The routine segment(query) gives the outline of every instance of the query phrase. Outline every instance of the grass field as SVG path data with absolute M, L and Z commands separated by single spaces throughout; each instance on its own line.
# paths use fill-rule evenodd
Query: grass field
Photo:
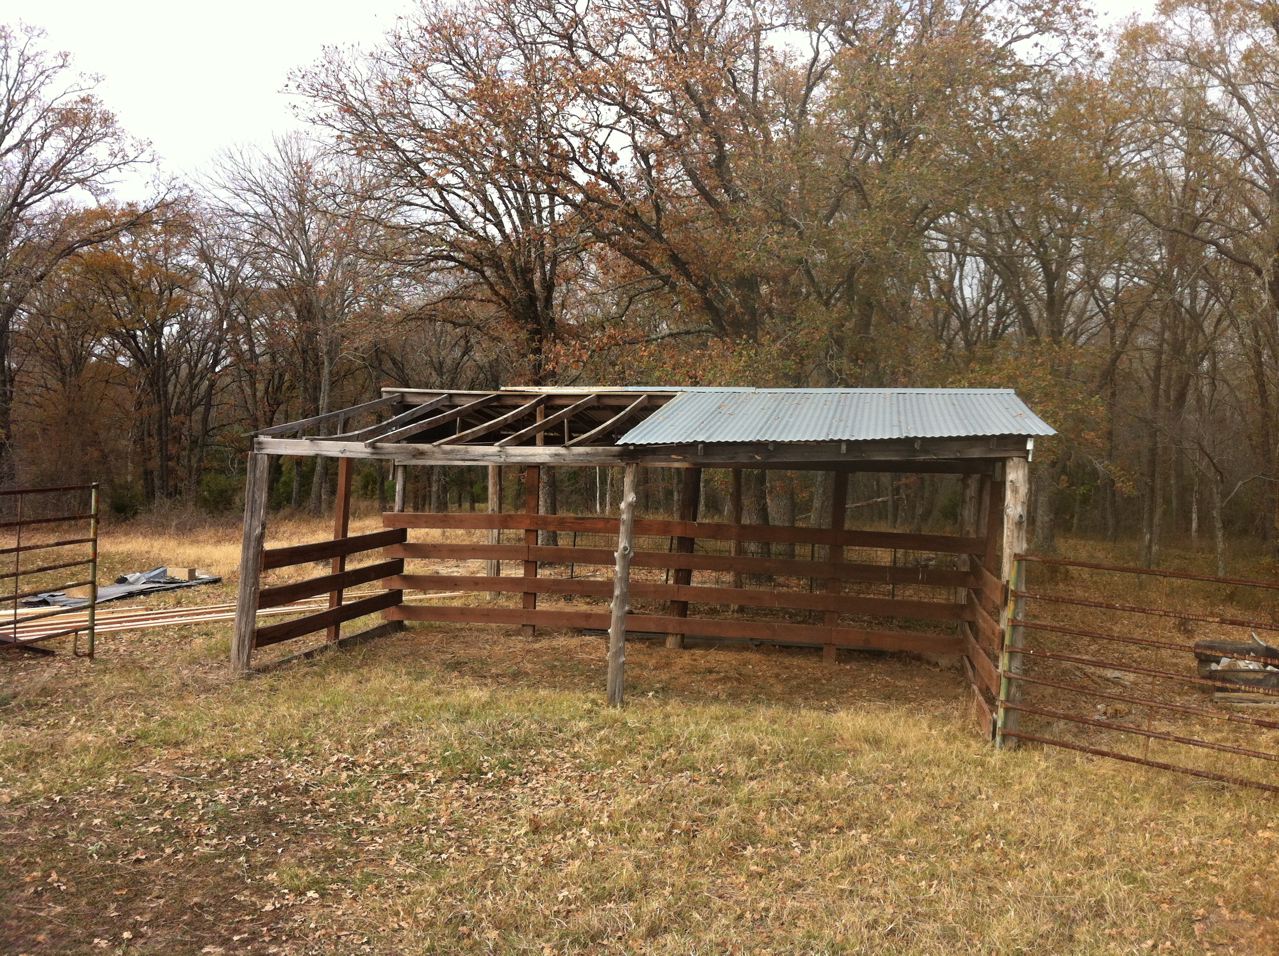
M 798 651 L 668 650 L 638 643 L 628 651 L 628 708 L 617 713 L 603 706 L 603 642 L 555 633 L 525 639 L 515 629 L 424 627 L 235 683 L 225 676 L 230 627 L 223 624 L 103 636 L 97 660 L 0 658 L 0 952 L 292 953 L 615 952 L 692 953 L 1279 953 L 1279 829 L 1273 797 L 1053 751 L 994 752 L 972 732 L 963 676 L 906 658 L 855 655 L 836 668 Z M 228 576 L 225 586 L 166 596 L 165 601 L 209 604 L 230 594 L 239 546 L 228 527 L 174 522 L 109 527 L 103 545 L 111 572 L 190 562 Z M 273 525 L 273 538 L 319 536 L 314 524 Z

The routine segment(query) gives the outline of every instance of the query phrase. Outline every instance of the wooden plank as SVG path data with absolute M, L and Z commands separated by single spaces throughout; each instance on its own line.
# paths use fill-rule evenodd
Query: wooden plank
M 263 544 L 265 539 L 267 506 L 269 497 L 269 461 L 265 455 L 251 453 L 248 458 L 246 476 L 245 505 L 236 610 L 230 656 L 230 668 L 233 675 L 240 676 L 248 673 L 253 649 L 259 596 L 261 571 L 265 565 Z
M 254 639 L 254 647 L 264 647 L 319 631 L 370 614 L 395 608 L 402 603 L 402 592 L 388 591 L 299 618 L 257 629 Z
M 349 537 L 350 509 L 352 486 L 352 471 L 353 463 L 351 459 L 340 459 L 338 463 L 337 483 L 334 508 L 334 540 L 343 540 Z M 347 554 L 336 554 L 332 560 L 332 575 L 339 576 L 345 571 Z M 340 636 L 340 622 L 336 622 L 328 628 L 326 638 L 329 643 L 335 643 Z M 342 589 L 338 588 L 330 593 L 329 607 L 334 608 L 340 607 L 343 600 Z
M 399 443 L 405 439 L 458 420 L 470 413 L 481 409 L 501 398 L 500 393 L 491 393 L 423 420 L 414 422 L 362 443 L 367 446 Z
M 525 428 L 499 440 L 496 444 L 497 448 L 512 445 L 516 445 L 529 438 L 538 436 L 551 427 L 562 422 L 567 422 L 580 412 L 597 404 L 601 398 L 598 394 L 590 394 L 566 408 L 553 413 Z
M 702 473 L 700 468 L 690 468 L 682 470 L 679 496 L 679 519 L 693 524 L 697 521 L 700 502 Z M 681 536 L 676 539 L 674 551 L 678 554 L 691 554 L 695 549 L 695 537 Z M 668 609 L 669 617 L 687 617 L 688 602 L 680 600 L 672 600 Z M 674 573 L 674 583 L 678 586 L 688 586 L 692 579 L 692 568 L 677 568 Z M 667 634 L 666 643 L 667 648 L 677 649 L 683 646 L 683 635 L 677 631 Z
M 540 466 L 529 466 L 524 473 L 524 488 L 525 494 L 524 511 L 524 544 L 527 549 L 538 545 L 537 525 L 533 523 L 537 518 L 540 507 Z M 526 557 L 521 568 L 525 579 L 536 578 L 538 573 L 538 561 Z M 537 602 L 535 591 L 525 591 L 522 601 L 525 610 L 535 610 Z M 536 633 L 536 624 L 528 624 L 523 631 L 530 636 Z
M 677 626 L 688 636 L 818 647 L 830 642 L 847 649 L 937 654 L 956 654 L 962 651 L 960 640 L 951 634 L 891 629 L 871 629 L 841 626 L 832 633 L 826 626 L 778 622 L 630 614 L 625 621 L 629 631 L 662 634 Z M 386 619 L 411 621 L 502 624 L 516 625 L 531 621 L 546 627 L 603 629 L 611 624 L 611 614 L 601 611 L 539 609 L 531 612 L 518 608 L 401 604 L 386 611 Z
M 822 578 L 835 576 L 845 581 L 950 588 L 969 588 L 973 582 L 968 572 L 953 569 L 856 563 L 833 565 L 829 562 L 722 555 L 636 551 L 632 561 L 634 567 L 673 569 L 684 567 L 697 571 L 733 572 L 736 580 L 741 573 L 802 578 Z M 586 565 L 612 565 L 616 553 L 606 548 L 530 546 L 517 544 L 502 545 L 414 542 L 388 547 L 386 556 L 417 560 L 503 560 Z
M 965 633 L 962 639 L 962 649 L 965 656 L 973 668 L 981 687 L 985 689 L 993 698 L 999 694 L 1000 684 L 1000 675 L 993 662 L 972 638 L 971 634 Z
M 573 447 L 587 444 L 599 437 L 606 435 L 623 422 L 632 417 L 634 413 L 646 405 L 649 401 L 649 395 L 642 395 L 629 404 L 620 412 L 596 427 L 566 443 L 566 447 Z
M 436 442 L 437 446 L 460 444 L 475 438 L 484 436 L 500 429 L 511 422 L 516 420 L 541 408 L 546 403 L 548 396 L 542 395 L 490 420 Z
M 607 699 L 610 706 L 619 707 L 623 704 L 624 688 L 625 640 L 629 610 L 629 574 L 631 561 L 634 551 L 633 547 L 638 466 L 632 463 L 625 466 L 620 510 L 618 540 L 609 626 L 607 681 Z
M 362 429 L 333 437 L 341 440 L 365 442 L 392 431 L 409 423 L 422 419 L 429 412 L 447 404 L 451 397 L 447 392 L 430 401 L 414 406 L 383 421 Z
M 987 613 L 980 603 L 970 596 L 969 609 L 970 613 L 969 617 L 973 624 L 973 633 L 979 644 L 994 657 L 1000 653 L 1003 637 L 1003 632 L 1000 628 L 997 620 Z
M 316 562 L 342 555 L 348 555 L 399 544 L 406 542 L 407 532 L 403 529 L 392 529 L 346 537 L 336 541 L 324 541 L 265 550 L 261 567 L 264 571 Z
M 786 610 L 828 611 L 919 620 L 956 621 L 968 619 L 968 611 L 962 604 L 781 589 L 771 590 L 672 584 L 631 580 L 630 597 L 642 600 L 679 602 L 686 606 L 690 604 L 728 605 Z M 563 578 L 541 578 L 531 581 L 523 578 L 449 574 L 431 575 L 397 573 L 386 580 L 385 587 L 426 592 L 445 592 L 452 591 L 521 593 L 525 591 L 594 597 L 611 596 L 613 585 L 608 579 Z
M 253 449 L 266 455 L 344 457 L 385 460 L 416 465 L 469 464 L 557 464 L 570 466 L 620 464 L 630 460 L 651 466 L 678 466 L 774 468 L 792 470 L 839 467 L 854 471 L 877 472 L 905 471 L 934 473 L 962 473 L 966 459 L 985 465 L 991 461 L 1025 454 L 1024 440 L 1018 448 L 1004 447 L 998 443 L 968 443 L 961 447 L 931 450 L 914 448 L 912 443 L 848 443 L 780 444 L 766 451 L 757 445 L 688 447 L 595 445 L 571 447 L 563 445 L 527 446 L 441 446 L 404 442 L 387 444 L 352 442 L 333 439 L 254 438 Z M 904 468 L 904 463 L 918 463 L 917 467 Z
M 374 564 L 305 580 L 261 589 L 259 597 L 259 609 L 283 606 L 301 599 L 331 592 L 337 588 L 346 589 L 403 574 L 403 560 L 389 560 Z
M 838 533 L 844 530 L 846 518 L 848 475 L 842 472 L 836 471 L 831 474 L 832 485 L 830 527 L 833 532 Z M 829 545 L 829 560 L 832 565 L 842 564 L 844 559 L 844 549 L 842 545 Z M 836 576 L 826 578 L 825 589 L 830 593 L 839 593 L 842 589 L 843 580 Z M 838 660 L 835 644 L 826 644 L 823 648 L 823 660 L 831 665 Z M 823 622 L 832 629 L 839 624 L 839 611 L 834 609 L 826 611 Z
M 351 417 L 361 413 L 377 411 L 395 404 L 400 398 L 398 392 L 384 395 L 377 399 L 350 407 L 330 411 L 303 419 L 267 427 L 254 433 L 255 437 L 266 437 L 297 433 L 306 428 L 327 423 L 342 418 Z
M 984 539 L 963 536 L 896 532 L 733 524 L 663 519 L 635 519 L 636 535 L 663 537 L 685 537 L 732 541 L 758 541 L 852 547 L 887 550 L 904 550 L 964 554 L 982 550 Z M 589 516 L 488 514 L 478 513 L 417 513 L 384 513 L 383 522 L 386 527 L 427 528 L 445 530 L 519 529 L 530 526 L 542 530 L 605 534 L 616 534 L 616 529 L 610 519 Z
M 974 669 L 967 657 L 963 656 L 961 660 L 973 694 L 973 712 L 980 732 L 985 740 L 989 741 L 993 736 L 995 724 L 995 714 L 985 694 L 981 689 Z

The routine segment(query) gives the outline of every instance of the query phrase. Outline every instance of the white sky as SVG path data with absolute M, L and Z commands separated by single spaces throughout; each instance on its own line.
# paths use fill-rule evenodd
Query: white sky
M 132 134 L 150 141 L 161 161 L 161 173 L 191 177 L 229 146 L 268 143 L 273 134 L 298 125 L 282 90 L 290 70 L 314 62 L 325 44 L 372 44 L 413 4 L 413 0 L 115 0 L 1 0 L 0 17 L 7 22 L 20 21 L 46 29 L 48 47 L 70 52 L 79 70 L 102 75 L 101 97 Z M 1093 0 L 1107 21 L 1151 8 L 1154 0 Z

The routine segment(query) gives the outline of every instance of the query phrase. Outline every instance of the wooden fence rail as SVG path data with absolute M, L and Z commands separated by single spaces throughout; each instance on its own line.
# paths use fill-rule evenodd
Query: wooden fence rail
M 342 594 L 345 590 L 373 582 L 393 579 L 404 571 L 404 561 L 398 558 L 390 558 L 370 565 L 330 572 L 303 580 L 262 588 L 256 594 L 255 609 L 279 607 L 307 597 L 329 594 L 332 604 L 330 608 L 290 620 L 254 628 L 252 646 L 260 648 L 321 631 L 334 633 L 341 624 L 358 618 L 392 609 L 402 601 L 402 591 L 394 588 L 350 603 L 343 603 Z M 408 534 L 403 528 L 343 537 L 330 540 L 263 550 L 261 554 L 261 569 L 268 570 L 299 566 L 361 554 L 403 544 Z
M 634 518 L 634 532 L 643 537 L 674 539 L 679 545 L 670 551 L 643 550 L 640 544 L 630 557 L 630 567 L 688 572 L 670 583 L 631 579 L 628 599 L 659 604 L 664 613 L 627 612 L 626 628 L 634 632 L 844 648 L 960 655 L 965 649 L 960 634 L 842 624 L 841 613 L 911 622 L 976 622 L 979 612 L 966 594 L 983 583 L 977 573 L 957 568 L 896 566 L 842 561 L 844 547 L 931 551 L 959 555 L 981 550 L 985 542 L 975 537 L 795 527 L 743 526 L 701 521 Z M 526 513 L 384 513 L 383 520 L 388 528 L 525 532 L 525 542 L 509 544 L 405 541 L 386 547 L 385 556 L 393 560 L 498 561 L 524 566 L 523 575 L 397 573 L 385 579 L 385 586 L 401 591 L 521 594 L 524 607 L 398 605 L 384 614 L 390 620 L 449 622 L 602 629 L 609 626 L 610 614 L 605 606 L 537 608 L 538 595 L 608 599 L 615 590 L 611 575 L 594 578 L 537 576 L 541 564 L 612 567 L 616 557 L 611 547 L 538 546 L 537 530 L 618 536 L 618 523 L 614 518 Z M 821 559 L 769 558 L 736 554 L 703 554 L 695 551 L 696 541 L 753 541 L 822 546 Z M 821 591 L 692 584 L 694 571 L 766 576 L 804 578 L 825 582 Z M 965 591 L 965 600 L 882 597 L 841 593 L 845 582 L 918 586 Z M 818 613 L 821 622 L 687 616 L 689 605 Z M 982 677 L 994 666 L 983 654 Z

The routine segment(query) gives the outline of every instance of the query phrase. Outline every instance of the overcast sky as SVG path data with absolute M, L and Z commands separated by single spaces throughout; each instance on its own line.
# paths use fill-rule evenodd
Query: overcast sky
M 24 22 L 46 29 L 48 46 L 70 52 L 80 70 L 102 75 L 101 97 L 131 133 L 151 141 L 167 174 L 187 177 L 199 171 L 228 146 L 268 143 L 273 133 L 297 126 L 288 98 L 281 91 L 291 69 L 314 62 L 325 44 L 373 43 L 413 4 L 413 0 L 223 0 L 211 3 L 176 0 L 3 0 L 3 20 Z M 1154 0 L 1095 0 L 1108 18 L 1150 8 Z

